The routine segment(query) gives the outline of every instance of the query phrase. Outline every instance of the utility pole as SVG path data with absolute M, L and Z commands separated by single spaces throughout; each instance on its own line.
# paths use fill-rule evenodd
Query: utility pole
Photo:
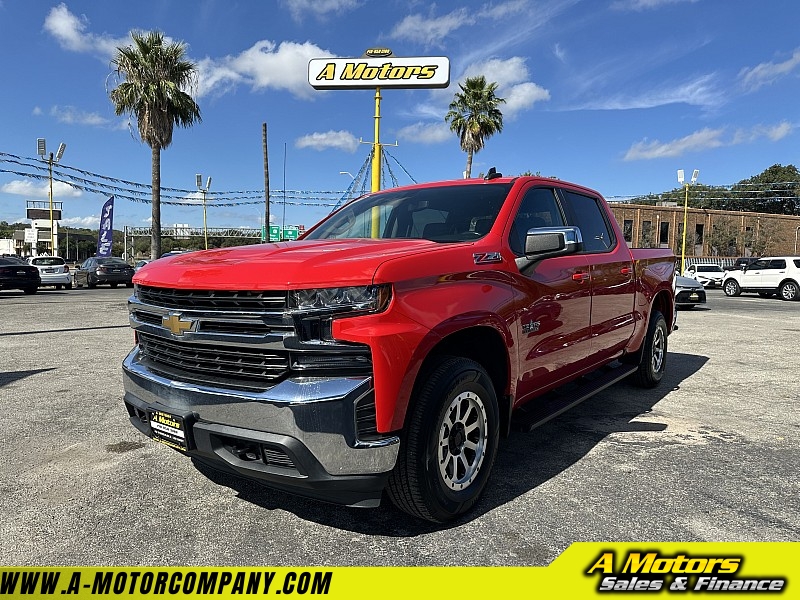
M 262 242 L 269 242 L 270 240 L 269 234 L 270 220 L 270 204 L 269 200 L 270 192 L 268 158 L 267 133 L 267 125 L 265 121 L 262 125 L 262 145 L 264 165 L 265 205 L 265 214 L 263 234 L 263 238 Z

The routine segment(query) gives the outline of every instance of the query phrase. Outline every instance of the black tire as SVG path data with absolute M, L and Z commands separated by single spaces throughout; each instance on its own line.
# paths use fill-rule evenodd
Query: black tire
M 109 284 L 111 288 L 116 288 L 118 284 L 116 283 L 111 283 Z
M 92 289 L 96 288 L 97 284 L 96 281 L 93 280 L 91 276 L 87 276 L 87 283 L 86 281 L 87 288 Z
M 791 301 L 798 300 L 800 297 L 800 288 L 795 281 L 790 280 L 782 283 L 779 289 L 779 295 L 782 300 Z
M 634 382 L 641 387 L 648 388 L 656 387 L 660 382 L 665 372 L 667 356 L 667 328 L 665 319 L 659 311 L 654 310 L 651 315 L 646 336 L 643 345 L 638 370 L 633 375 Z
M 55 287 L 56 290 L 61 290 L 62 288 L 62 284 L 56 284 Z
M 28 287 L 23 289 L 23 290 L 26 295 L 30 295 L 35 294 L 38 292 L 38 287 Z
M 387 491 L 394 504 L 407 513 L 425 520 L 440 523 L 454 519 L 470 510 L 479 499 L 489 477 L 496 455 L 499 439 L 499 410 L 496 394 L 490 378 L 481 365 L 469 359 L 457 357 L 441 357 L 432 367 L 415 391 L 415 399 L 402 436 L 397 462 L 388 482 Z
M 127 283 L 125 284 L 127 288 L 131 288 L 133 287 L 133 283 L 131 282 L 132 283 Z
M 72 281 L 68 282 L 70 283 L 65 284 L 65 289 L 70 290 L 68 289 L 72 289 L 73 285 Z
M 724 282 L 723 287 L 724 292 L 726 296 L 730 296 L 732 297 L 741 295 L 741 288 L 737 282 L 733 279 L 729 279 Z

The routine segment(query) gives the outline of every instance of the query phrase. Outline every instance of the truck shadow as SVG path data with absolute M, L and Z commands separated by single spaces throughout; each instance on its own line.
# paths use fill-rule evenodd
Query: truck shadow
M 410 537 L 461 526 L 527 493 L 561 473 L 580 460 L 611 433 L 664 432 L 668 427 L 665 423 L 633 421 L 638 417 L 652 411 L 653 407 L 672 391 L 679 388 L 682 381 L 701 369 L 709 357 L 669 352 L 667 373 L 659 388 L 643 389 L 626 382 L 616 384 L 549 422 L 529 433 L 512 432 L 508 438 L 502 440 L 492 474 L 481 500 L 472 511 L 460 519 L 442 526 L 418 520 L 397 509 L 385 495 L 379 509 L 358 509 L 336 506 L 295 496 L 195 463 L 196 468 L 215 483 L 229 487 L 238 493 L 239 498 L 268 510 L 286 510 L 303 519 L 334 528 L 370 535 L 397 537 Z

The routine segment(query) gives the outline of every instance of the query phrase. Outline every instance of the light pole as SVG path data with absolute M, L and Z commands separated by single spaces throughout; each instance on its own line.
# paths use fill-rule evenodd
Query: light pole
M 205 242 L 205 249 L 208 249 L 207 227 L 206 214 L 206 195 L 210 187 L 212 179 L 210 175 L 207 179 L 205 187 L 202 186 L 202 174 L 196 174 L 196 185 L 198 189 L 202 194 L 203 206 L 203 226 Z
M 798 233 L 800 233 L 800 225 L 796 227 L 795 239 L 794 250 L 794 254 L 797 255 L 798 247 Z
M 677 171 L 678 182 L 684 186 L 685 190 L 685 195 L 682 242 L 681 255 L 681 275 L 686 268 L 685 259 L 686 231 L 687 227 L 688 200 L 689 190 L 690 184 L 694 184 L 697 180 L 700 171 L 696 168 L 693 172 L 690 182 L 686 183 L 684 181 L 684 170 L 681 169 Z
M 60 143 L 54 158 L 53 152 L 47 154 L 45 138 L 37 138 L 37 151 L 42 160 L 47 160 L 49 169 L 49 209 L 50 223 L 51 253 L 54 257 L 58 255 L 55 245 L 54 223 L 53 214 L 53 162 L 58 163 L 62 157 L 67 144 Z

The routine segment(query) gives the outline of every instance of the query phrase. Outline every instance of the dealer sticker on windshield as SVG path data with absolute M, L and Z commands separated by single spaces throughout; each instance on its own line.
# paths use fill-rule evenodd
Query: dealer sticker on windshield
M 153 436 L 153 439 L 174 448 L 184 451 L 188 451 L 188 445 L 186 435 L 185 421 L 183 417 L 160 411 L 154 411 L 150 413 L 150 424 Z

